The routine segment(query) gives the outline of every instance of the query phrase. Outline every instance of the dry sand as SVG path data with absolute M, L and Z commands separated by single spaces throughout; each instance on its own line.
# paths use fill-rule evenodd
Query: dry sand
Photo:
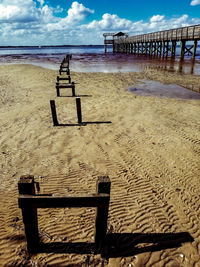
M 1 148 L 0 159 L 1 166 L 0 185 L 0 266 L 142 266 L 178 266 L 200 266 L 200 196 L 199 192 L 200 182 L 200 126 L 199 122 L 200 104 L 199 100 L 185 100 L 138 96 L 124 89 L 137 83 L 137 79 L 150 79 L 187 86 L 200 86 L 200 77 L 148 70 L 144 73 L 117 73 L 113 74 L 93 73 L 72 73 L 72 80 L 78 83 L 76 86 L 77 94 L 91 96 L 82 98 L 83 121 L 91 122 L 100 121 L 112 121 L 112 124 L 90 124 L 80 127 L 53 127 L 49 104 L 49 99 L 56 99 L 59 123 L 77 123 L 75 101 L 72 97 L 56 98 L 55 83 L 57 72 L 30 65 L 10 65 L 0 67 L 0 109 L 1 113 L 0 144 Z M 95 192 L 97 175 L 109 175 L 111 180 L 111 201 L 109 211 L 108 232 L 112 235 L 114 242 L 108 249 L 108 255 L 105 259 L 100 255 L 68 253 L 44 253 L 33 255 L 27 254 L 21 211 L 18 207 L 18 198 L 17 183 L 20 176 L 26 174 L 33 174 L 40 183 L 42 192 L 77 193 L 81 192 L 90 193 Z M 40 235 L 43 242 L 94 242 L 95 209 L 81 209 L 51 209 L 39 210 L 39 225 Z M 71 92 L 66 89 L 60 93 L 68 97 Z

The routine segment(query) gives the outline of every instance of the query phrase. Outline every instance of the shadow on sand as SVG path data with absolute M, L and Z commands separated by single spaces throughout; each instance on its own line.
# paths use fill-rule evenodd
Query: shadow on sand
M 64 124 L 58 123 L 57 125 L 53 125 L 57 127 L 58 126 L 62 127 L 71 126 L 87 126 L 89 124 L 109 124 L 113 122 L 110 121 L 96 121 L 92 122 L 85 122 L 79 123 L 75 124 L 77 123 L 71 124 Z
M 79 97 L 92 97 L 92 95 L 80 95 L 70 96 L 60 95 L 59 98 L 62 97 L 74 98 Z
M 181 247 L 183 243 L 188 242 L 192 242 L 194 239 L 189 233 L 185 232 L 181 232 L 179 233 L 164 233 L 142 234 L 138 233 L 134 234 L 126 233 L 107 234 L 105 242 L 101 254 L 103 258 L 107 258 L 126 257 L 146 252 L 151 252 L 163 250 L 173 248 Z M 55 242 L 53 243 L 42 243 L 38 249 L 38 252 L 47 253 L 62 253 L 85 254 L 99 254 L 95 247 L 95 243 L 88 243 L 84 242 L 74 243 L 65 243 Z

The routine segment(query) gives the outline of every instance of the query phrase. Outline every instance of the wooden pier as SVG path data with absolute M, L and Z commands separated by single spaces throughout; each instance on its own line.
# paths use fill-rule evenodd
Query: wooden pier
M 180 57 L 184 59 L 185 54 L 191 55 L 194 60 L 196 55 L 197 45 L 200 38 L 200 24 L 196 25 L 185 27 L 161 31 L 134 36 L 124 36 L 125 34 L 121 35 L 115 34 L 104 34 L 105 39 L 104 43 L 105 47 L 107 43 L 106 36 L 113 36 L 112 44 L 113 42 L 113 52 L 121 53 L 125 53 L 147 55 L 156 56 L 169 57 L 167 56 L 175 57 L 176 53 L 177 42 L 180 42 L 181 46 Z M 185 45 L 189 42 L 187 46 Z M 106 47 L 105 50 L 106 53 Z
M 120 32 L 116 33 L 105 33 L 103 34 L 104 38 L 104 50 L 106 54 L 107 50 L 107 45 L 112 45 L 113 47 L 113 51 L 114 53 L 115 42 L 118 38 L 125 39 L 123 38 L 128 37 L 128 34 L 122 33 L 124 32 Z M 110 39 L 107 39 L 108 38 Z

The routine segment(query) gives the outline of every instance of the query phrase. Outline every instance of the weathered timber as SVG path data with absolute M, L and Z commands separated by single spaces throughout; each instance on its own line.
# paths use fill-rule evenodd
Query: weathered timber
M 107 223 L 109 206 L 110 198 L 110 188 L 111 184 L 108 176 L 104 177 L 98 177 L 97 184 L 97 192 L 98 193 L 84 196 L 77 196 L 69 195 L 71 196 L 46 195 L 36 195 L 32 188 L 30 191 L 30 185 L 34 186 L 34 176 L 22 176 L 18 184 L 19 192 L 20 192 L 18 200 L 19 206 L 22 211 L 22 215 L 25 229 L 25 233 L 27 242 L 27 247 L 29 252 L 40 252 L 40 248 L 43 245 L 40 243 L 38 231 L 37 208 L 52 208 L 81 207 L 97 207 L 95 238 L 95 245 L 98 253 L 101 251 L 103 246 L 107 230 Z M 28 191 L 31 194 L 27 194 Z
M 73 81 L 71 84 L 67 84 L 61 83 L 63 84 L 57 83 L 56 84 L 57 95 L 59 98 L 60 94 L 60 89 L 69 88 L 73 89 L 72 90 L 72 96 L 75 97 L 76 96 L 75 91 L 75 84 Z
M 61 77 L 57 76 L 57 83 L 59 83 L 61 81 L 69 81 L 70 84 L 71 82 L 71 77 L 70 76 L 66 77 Z
M 32 205 L 28 205 L 25 203 L 21 206 L 22 212 L 23 221 L 25 228 L 25 232 L 27 243 L 27 247 L 28 251 L 33 252 L 34 252 L 37 247 L 39 243 L 38 221 L 37 216 L 37 209 Z M 29 175 L 31 176 L 22 176 L 18 182 L 18 186 L 19 194 L 21 194 L 25 196 L 30 196 L 35 194 L 34 180 L 34 176 Z
M 96 194 L 92 194 L 86 196 L 82 195 L 78 196 L 72 195 L 68 196 L 56 195 L 48 196 L 50 195 L 20 195 L 18 200 L 19 206 L 21 209 L 24 205 L 25 202 L 28 207 L 30 205 L 35 208 L 54 208 L 75 207 L 104 207 L 107 203 L 109 199 L 109 195 L 107 194 L 100 194 L 102 195 Z
M 67 60 L 71 60 L 72 58 L 72 54 L 67 54 L 65 58 Z
M 62 73 L 67 73 L 65 74 L 70 75 L 70 69 L 68 68 L 65 69 L 61 68 L 59 70 L 59 74 L 62 75 Z
M 113 41 L 116 43 L 125 43 L 123 42 L 130 43 L 138 42 L 140 43 L 144 42 L 169 41 L 173 41 L 171 40 L 178 41 L 185 40 L 187 41 L 200 40 L 200 24 L 196 25 L 194 25 L 186 27 L 179 28 L 167 30 L 157 32 L 149 33 L 135 36 L 131 36 L 121 39 L 123 38 L 118 38 Z
M 187 41 L 183 40 L 181 42 L 181 56 L 180 54 L 181 60 L 184 58 L 185 50 L 186 42 Z
M 82 117 L 81 104 L 81 100 L 78 96 L 76 99 L 76 103 L 77 113 L 78 123 L 81 124 L 82 122 Z
M 194 41 L 194 46 L 193 50 L 192 59 L 194 59 L 196 55 L 197 44 L 197 40 Z
M 19 194 L 30 195 L 36 194 L 35 193 L 35 189 L 34 176 L 28 175 L 25 175 L 21 176 L 19 181 L 18 184 L 18 188 Z
M 58 126 L 59 122 L 58 124 L 56 109 L 55 102 L 55 100 L 50 100 L 51 113 L 52 113 L 53 124 L 54 126 Z
M 103 34 L 104 38 L 104 50 L 106 54 L 107 50 L 107 45 L 113 45 L 113 52 L 115 52 L 115 48 L 116 48 L 114 44 L 115 42 L 114 40 L 119 37 L 124 38 L 122 37 L 126 37 L 128 36 L 127 34 L 122 32 L 117 32 L 119 33 L 105 33 Z M 111 38 L 112 39 L 107 39 L 107 38 Z
M 108 205 L 104 207 L 98 207 L 96 214 L 96 225 L 95 242 L 98 246 L 97 248 L 100 252 L 103 246 L 104 240 L 104 239 L 106 235 L 107 227 L 108 213 L 109 205 Z M 108 176 L 104 176 L 100 178 L 99 178 L 97 182 L 97 190 L 98 194 L 106 194 L 110 195 L 110 190 L 111 184 L 110 180 Z
M 193 59 L 195 58 L 197 47 L 197 43 L 200 39 L 200 24 L 196 25 L 185 27 L 179 28 L 150 33 L 134 36 L 125 36 L 127 35 L 117 36 L 112 40 L 114 49 L 115 52 L 132 53 L 137 54 L 145 54 L 161 56 L 168 56 L 170 51 L 171 57 L 175 57 L 176 53 L 176 48 L 177 42 L 181 42 L 181 54 L 180 56 L 182 60 L 187 52 L 191 54 Z M 188 49 L 186 46 L 186 41 L 193 41 L 195 44 Z M 108 33 L 110 34 L 104 34 L 104 37 L 109 35 L 111 36 L 115 36 L 115 34 Z M 193 48 L 193 52 L 189 51 Z M 106 46 L 106 39 L 104 43 Z M 166 41 L 167 45 L 164 45 Z M 170 48 L 168 47 L 170 42 Z

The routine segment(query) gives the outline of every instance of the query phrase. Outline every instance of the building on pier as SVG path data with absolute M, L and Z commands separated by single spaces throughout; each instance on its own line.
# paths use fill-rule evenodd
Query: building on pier
M 128 34 L 121 32 L 117 32 L 119 33 L 105 33 L 103 34 L 104 38 L 104 50 L 106 54 L 107 50 L 107 45 L 112 45 L 113 47 L 113 52 L 114 50 L 114 45 L 115 41 L 119 39 L 119 37 L 122 41 L 123 39 L 128 37 Z M 107 39 L 108 38 L 110 39 Z
M 193 59 L 195 58 L 198 42 L 200 39 L 200 24 L 195 25 L 179 28 L 167 30 L 150 33 L 134 36 L 126 36 L 126 34 L 120 36 L 121 32 L 114 34 L 110 33 L 108 34 L 104 34 L 105 39 L 104 41 L 104 45 L 108 45 L 106 38 L 108 36 L 112 36 L 113 51 L 116 52 L 136 54 L 169 57 L 167 56 L 175 57 L 176 51 L 177 42 L 181 42 L 181 51 L 180 55 L 181 59 L 184 59 L 184 55 L 188 53 Z M 189 44 L 186 46 L 187 41 Z M 105 51 L 106 53 L 106 46 Z

